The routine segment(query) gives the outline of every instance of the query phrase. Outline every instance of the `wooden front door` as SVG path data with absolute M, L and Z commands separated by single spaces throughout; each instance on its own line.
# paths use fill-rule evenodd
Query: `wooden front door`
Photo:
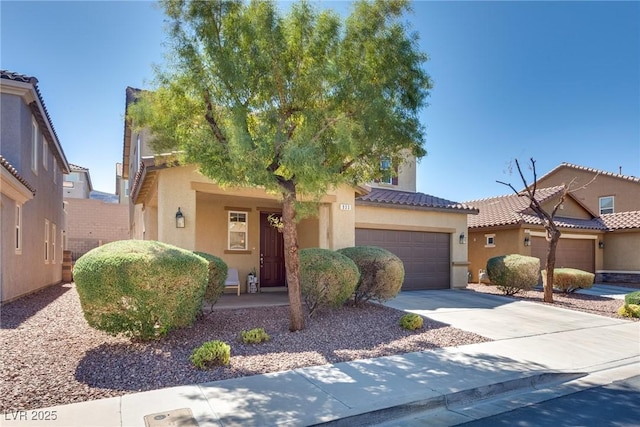
M 260 215 L 260 274 L 259 278 L 261 287 L 285 286 L 285 282 L 284 245 L 282 234 L 268 222 L 269 213 L 261 212 Z

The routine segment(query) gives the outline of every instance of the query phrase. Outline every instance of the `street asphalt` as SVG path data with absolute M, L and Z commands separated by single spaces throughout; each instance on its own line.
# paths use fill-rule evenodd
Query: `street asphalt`
M 37 410 L 2 414 L 0 420 L 2 426 L 164 427 L 173 426 L 356 426 L 457 425 L 580 391 L 637 376 L 640 371 L 640 323 L 573 311 L 553 306 L 462 290 L 404 292 L 386 305 L 399 309 L 417 313 L 460 329 L 470 331 L 494 340 L 485 343 L 297 369 L 290 371 L 157 390 Z M 612 288 L 604 287 L 601 292 L 610 292 Z

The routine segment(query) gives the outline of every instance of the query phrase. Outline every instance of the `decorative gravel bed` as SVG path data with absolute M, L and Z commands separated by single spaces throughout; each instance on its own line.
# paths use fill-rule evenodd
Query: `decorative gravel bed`
M 623 317 L 617 314 L 618 309 L 624 304 L 624 300 L 614 299 L 578 293 L 570 293 L 566 294 L 559 292 L 554 292 L 553 297 L 554 303 L 545 303 L 543 300 L 543 290 L 532 290 L 511 296 L 511 298 L 541 303 L 569 309 L 587 312 L 604 316 L 621 319 L 636 321 L 640 321 L 640 319 Z M 499 295 L 504 295 L 494 286 L 490 285 L 469 283 L 467 288 L 477 292 L 487 293 Z M 640 285 L 625 284 L 629 289 L 629 293 L 640 290 Z
M 193 327 L 174 331 L 162 340 L 149 343 L 132 342 L 123 337 L 113 337 L 89 327 L 84 319 L 74 284 L 66 284 L 53 287 L 3 306 L 0 313 L 0 360 L 2 372 L 0 380 L 1 412 L 33 409 L 121 395 L 129 393 L 173 386 L 206 382 L 317 365 L 483 342 L 486 338 L 427 319 L 419 332 L 405 331 L 397 325 L 404 312 L 374 304 L 362 308 L 347 307 L 319 313 L 314 319 L 307 319 L 307 329 L 293 333 L 289 332 L 289 307 L 270 307 L 230 310 L 217 310 L 197 321 Z M 230 366 L 203 371 L 194 368 L 188 360 L 192 350 L 208 340 L 220 339 L 230 344 L 232 354 Z M 263 326 L 271 337 L 270 341 L 256 345 L 246 345 L 237 341 L 238 332 Z

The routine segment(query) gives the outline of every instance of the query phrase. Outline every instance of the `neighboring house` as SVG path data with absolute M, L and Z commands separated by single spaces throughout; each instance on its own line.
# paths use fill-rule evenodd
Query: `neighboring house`
M 114 194 L 93 190 L 89 168 L 71 164 L 71 173 L 63 184 L 65 192 L 65 203 L 67 215 L 67 236 L 66 247 L 71 253 L 74 262 L 91 249 L 113 241 L 129 239 L 129 207 L 119 203 L 119 197 Z
M 6 302 L 60 282 L 62 278 L 63 246 L 66 226 L 62 189 L 63 175 L 71 171 L 39 89 L 37 78 L 8 71 L 0 70 L 0 162 L 1 181 L 0 218 L 1 233 L 0 256 L 0 302 Z
M 65 198 L 73 198 L 86 199 L 90 198 L 90 194 L 93 189 L 88 169 L 74 164 L 70 164 L 71 171 L 64 179 L 63 185 Z
M 125 119 L 123 157 L 123 179 L 130 182 L 130 222 L 131 238 L 163 241 L 187 249 L 208 252 L 221 258 L 231 267 L 238 268 L 243 278 L 254 268 L 258 273 L 262 291 L 285 286 L 283 240 L 281 234 L 269 224 L 268 215 L 281 213 L 281 203 L 278 197 L 260 188 L 222 188 L 199 173 L 195 165 L 175 165 L 173 155 L 155 155 L 148 143 L 149 135 L 147 131 L 137 132 Z M 357 188 L 343 186 L 331 190 L 321 199 L 317 215 L 303 220 L 298 225 L 299 246 L 336 249 L 358 245 L 375 245 L 385 247 L 395 253 L 404 261 L 406 274 L 403 289 L 461 288 L 467 285 L 467 245 L 459 239 L 467 230 L 467 215 L 478 213 L 475 209 L 458 203 L 415 192 L 416 184 L 415 159 L 410 158 L 399 168 L 397 177 Z M 135 101 L 138 89 L 126 88 L 126 106 Z M 392 166 L 382 160 L 381 167 L 386 170 Z M 247 290 L 244 282 L 241 290 Z
M 640 179 L 563 163 L 552 171 L 538 179 L 536 195 L 545 209 L 550 212 L 562 193 L 565 184 L 572 188 L 557 214 L 555 220 L 562 233 L 556 251 L 556 267 L 570 267 L 596 273 L 596 281 L 640 283 L 640 196 Z M 487 260 L 494 256 L 516 253 L 541 258 L 541 269 L 545 266 L 548 244 L 545 230 L 536 214 L 530 210 L 528 198 L 513 194 L 465 203 L 479 209 L 479 216 L 469 216 L 469 253 L 471 281 L 479 281 L 479 270 L 485 269 Z
M 613 173 L 567 163 L 563 163 L 538 179 L 539 186 L 561 185 L 565 183 L 575 189 L 572 194 L 576 199 L 601 218 L 608 230 L 603 239 L 603 264 L 596 269 L 597 281 L 630 282 L 640 283 L 640 178 L 626 175 Z

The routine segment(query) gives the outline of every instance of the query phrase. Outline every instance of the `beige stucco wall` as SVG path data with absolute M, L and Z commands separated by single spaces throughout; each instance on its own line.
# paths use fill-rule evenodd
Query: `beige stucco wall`
M 542 188 L 557 185 L 568 184 L 573 180 L 572 188 L 578 189 L 572 193 L 580 202 L 584 204 L 593 212 L 597 215 L 599 214 L 599 197 L 614 196 L 614 206 L 615 212 L 634 211 L 640 210 L 640 197 L 637 196 L 640 192 L 640 183 L 620 178 L 600 174 L 593 180 L 596 175 L 594 172 L 582 171 L 572 168 L 564 167 L 538 181 L 538 188 Z
M 355 228 L 386 229 L 416 231 L 449 233 L 453 235 L 451 239 L 451 288 L 465 288 L 467 284 L 468 259 L 467 254 L 467 244 L 459 244 L 459 235 L 467 232 L 467 214 L 409 209 L 403 209 L 364 205 L 358 205 L 356 209 L 356 217 Z
M 567 197 L 556 212 L 556 217 L 561 217 L 583 219 L 591 219 L 592 217 L 590 213 L 585 210 L 582 206 L 573 199 L 571 197 Z M 552 212 L 555 205 L 560 198 L 556 198 L 541 205 L 546 212 Z
M 525 229 L 521 228 L 509 228 L 511 229 L 491 230 L 470 230 L 468 239 L 469 255 L 469 269 L 472 275 L 471 281 L 477 284 L 478 278 L 479 270 L 485 270 L 487 260 L 492 257 L 510 254 L 520 254 L 530 256 L 532 247 L 524 245 Z M 487 235 L 494 235 L 494 240 L 495 244 L 492 248 L 486 245 Z
M 603 260 L 602 269 L 607 271 L 640 272 L 640 231 L 628 232 L 617 232 L 607 233 L 604 237 L 605 250 L 598 252 L 603 252 Z M 597 271 L 600 268 L 596 267 Z

